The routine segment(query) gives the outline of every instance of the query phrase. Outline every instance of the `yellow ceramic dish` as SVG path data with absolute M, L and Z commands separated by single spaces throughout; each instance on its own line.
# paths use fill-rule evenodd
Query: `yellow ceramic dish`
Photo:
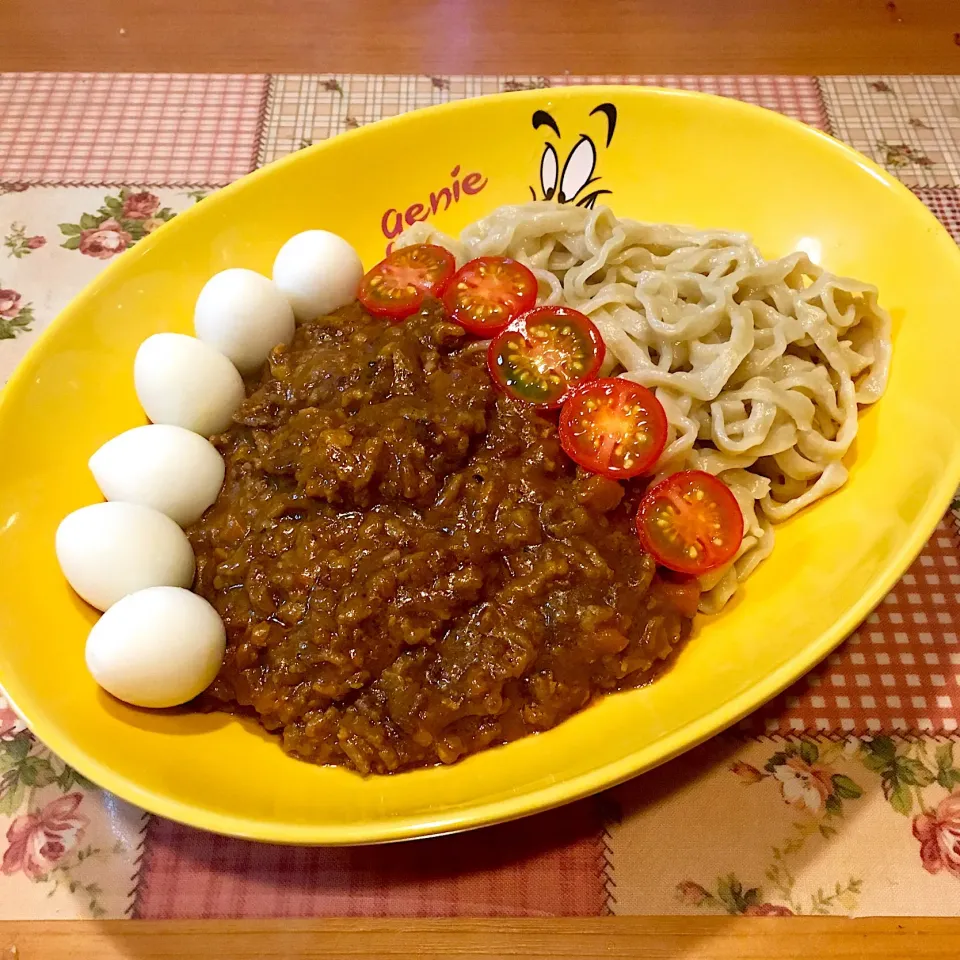
M 70 305 L 39 341 L 3 393 L 0 413 L 0 682 L 41 739 L 88 777 L 148 810 L 210 830 L 282 842 L 341 844 L 399 839 L 467 828 L 528 814 L 591 793 L 654 766 L 731 724 L 805 672 L 860 623 L 917 553 L 946 506 L 960 474 L 960 328 L 953 313 L 960 290 L 960 253 L 932 215 L 907 190 L 848 147 L 782 116 L 730 100 L 663 90 L 589 87 L 505 95 L 442 106 L 361 129 L 278 162 L 203 201 L 127 252 Z M 195 296 L 213 272 L 236 265 L 268 272 L 280 243 L 305 228 L 324 227 L 348 237 L 369 265 L 379 259 L 402 220 L 429 218 L 451 233 L 496 207 L 537 195 L 545 139 L 554 143 L 561 163 L 583 135 L 596 144 L 600 198 L 622 216 L 748 231 L 769 256 L 803 247 L 831 270 L 875 283 L 894 319 L 895 357 L 887 396 L 863 415 L 850 481 L 843 490 L 777 530 L 777 546 L 728 611 L 702 626 L 665 675 L 647 688 L 608 698 L 548 733 L 476 755 L 455 766 L 371 779 L 295 761 L 256 727 L 224 715 L 137 711 L 102 695 L 83 666 L 84 640 L 96 615 L 71 593 L 57 569 L 53 531 L 65 513 L 99 498 L 86 459 L 103 441 L 145 420 L 134 395 L 131 366 L 137 346 L 148 334 L 169 330 L 190 332 Z M 548 111 L 560 134 L 532 121 L 537 110 Z

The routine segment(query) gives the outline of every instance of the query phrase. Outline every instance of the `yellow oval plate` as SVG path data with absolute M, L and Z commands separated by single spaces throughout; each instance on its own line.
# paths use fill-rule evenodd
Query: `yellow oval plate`
M 450 104 L 376 124 L 299 153 L 243 179 L 182 214 L 109 267 L 45 332 L 3 393 L 0 416 L 0 682 L 40 738 L 90 779 L 151 811 L 213 831 L 283 842 L 341 844 L 392 840 L 474 827 L 534 812 L 591 793 L 654 766 L 729 725 L 804 673 L 859 624 L 915 556 L 941 516 L 960 475 L 960 328 L 955 315 L 960 286 L 960 252 L 930 213 L 907 190 L 848 147 L 782 116 L 731 100 L 652 89 L 585 87 L 505 95 Z M 546 141 L 554 145 L 561 170 L 573 147 L 586 136 L 596 152 L 595 188 L 620 216 L 747 231 L 769 257 L 803 247 L 831 270 L 875 283 L 894 319 L 895 352 L 888 394 L 863 416 L 850 481 L 843 490 L 777 530 L 777 547 L 729 609 L 702 626 L 665 675 L 645 689 L 610 697 L 550 732 L 483 753 L 454 766 L 370 779 L 293 760 L 254 725 L 223 715 L 136 711 L 101 694 L 83 666 L 84 640 L 96 615 L 69 591 L 54 561 L 54 530 L 65 513 L 100 498 L 85 463 L 102 442 L 145 419 L 133 393 L 132 361 L 139 342 L 159 330 L 192 331 L 192 307 L 204 281 L 221 268 L 241 266 L 268 272 L 280 243 L 298 231 L 319 226 L 343 234 L 371 266 L 402 224 L 428 217 L 450 233 L 501 205 L 541 195 L 540 169 Z

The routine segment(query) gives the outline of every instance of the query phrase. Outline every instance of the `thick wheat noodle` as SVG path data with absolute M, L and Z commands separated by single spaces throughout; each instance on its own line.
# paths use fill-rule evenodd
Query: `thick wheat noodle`
M 449 247 L 460 263 L 480 255 L 510 255 L 531 267 L 539 279 L 541 303 L 564 303 L 590 315 L 608 346 L 605 373 L 615 373 L 653 389 L 664 407 L 671 427 L 667 447 L 656 468 L 659 477 L 682 469 L 700 469 L 721 477 L 735 494 L 744 516 L 746 534 L 736 559 L 727 567 L 703 577 L 702 611 L 716 612 L 773 548 L 772 526 L 840 487 L 848 476 L 842 461 L 857 433 L 858 407 L 878 400 L 886 385 L 891 351 L 889 315 L 879 306 L 875 287 L 828 273 L 800 252 L 766 262 L 746 235 L 619 220 L 607 209 L 533 203 L 502 207 L 464 230 L 457 241 L 422 223 L 399 238 L 398 246 L 430 241 Z

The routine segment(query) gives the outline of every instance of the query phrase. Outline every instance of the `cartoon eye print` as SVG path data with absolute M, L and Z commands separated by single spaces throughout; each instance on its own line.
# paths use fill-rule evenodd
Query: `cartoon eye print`
M 530 187 L 532 199 L 555 200 L 562 204 L 572 202 L 591 210 L 599 197 L 612 192 L 607 189 L 597 189 L 585 194 L 584 189 L 600 180 L 600 176 L 594 176 L 598 161 L 597 148 L 592 138 L 586 133 L 580 133 L 579 137 L 567 155 L 560 173 L 560 161 L 558 151 L 548 139 L 545 143 L 540 162 L 540 196 L 534 187 Z M 609 147 L 616 127 L 617 119 L 617 109 L 612 103 L 603 103 L 591 110 L 588 117 L 602 113 L 607 125 L 605 146 Z M 546 110 L 538 109 L 532 116 L 533 129 L 546 128 L 559 141 L 563 139 L 556 119 Z
M 546 143 L 541 160 L 540 175 L 540 181 L 544 199 L 548 200 L 552 199 L 557 186 L 558 172 L 558 160 L 556 151 L 550 143 Z
M 571 151 L 564 165 L 558 197 L 558 201 L 562 203 L 577 196 L 584 187 L 593 182 L 592 175 L 596 165 L 596 151 L 592 141 L 584 134 Z

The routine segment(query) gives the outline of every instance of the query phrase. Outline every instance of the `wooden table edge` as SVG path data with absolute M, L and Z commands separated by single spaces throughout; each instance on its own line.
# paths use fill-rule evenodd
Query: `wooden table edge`
M 451 6 L 429 0 L 246 0 L 241 5 L 229 0 L 96 0 L 92 4 L 61 0 L 1 0 L 2 69 L 7 71 L 216 72 L 431 74 L 709 74 L 954 73 L 960 71 L 960 21 L 954 5 L 946 0 L 742 0 L 725 4 L 710 0 L 593 0 L 586 5 L 566 0 L 462 0 Z
M 705 917 L 672 916 L 666 917 L 514 918 L 463 919 L 347 918 L 252 920 L 90 921 L 0 921 L 0 960 L 254 960 L 320 960 L 344 960 L 433 958 L 482 960 L 516 957 L 526 960 L 571 960 L 591 957 L 672 960 L 828 960 L 832 958 L 883 960 L 952 960 L 960 955 L 960 918 Z

